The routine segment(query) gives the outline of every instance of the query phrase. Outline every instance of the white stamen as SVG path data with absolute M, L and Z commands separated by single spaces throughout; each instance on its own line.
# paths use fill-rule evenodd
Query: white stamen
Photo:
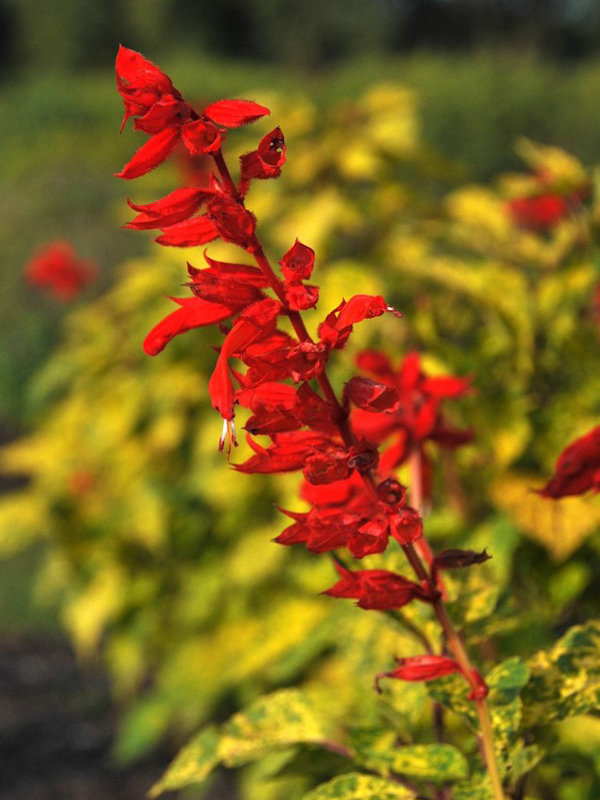
M 228 422 L 224 417 L 221 435 L 219 441 L 219 451 L 223 450 L 225 439 L 227 438 L 228 430 Z

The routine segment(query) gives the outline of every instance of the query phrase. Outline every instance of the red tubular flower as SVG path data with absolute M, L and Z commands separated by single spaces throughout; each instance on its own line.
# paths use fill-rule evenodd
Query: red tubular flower
M 398 408 L 400 401 L 396 391 L 385 385 L 363 377 L 354 377 L 346 385 L 344 391 L 344 398 L 345 404 L 352 402 L 358 407 L 364 410 L 376 413 L 385 412 L 390 413 L 394 411 Z
M 303 473 L 306 480 L 316 485 L 327 484 L 347 478 L 351 471 L 349 464 L 349 453 L 345 448 L 339 447 L 336 447 L 324 450 L 317 450 L 307 455 L 305 459 Z
M 234 391 L 228 368 L 228 359 L 234 356 L 239 356 L 248 346 L 262 337 L 267 335 L 273 330 L 277 316 L 281 310 L 281 304 L 269 297 L 248 307 L 241 313 L 233 327 L 226 337 L 221 348 L 215 369 L 209 383 L 209 392 L 213 406 L 227 422 L 234 418 Z
M 239 190 L 242 195 L 246 194 L 251 179 L 266 179 L 280 177 L 281 169 L 286 160 L 286 147 L 282 130 L 278 127 L 264 136 L 259 143 L 257 150 L 241 156 L 240 161 L 240 177 Z
M 449 657 L 432 655 L 423 655 L 396 659 L 398 666 L 393 671 L 379 673 L 375 680 L 375 689 L 380 692 L 380 681 L 384 678 L 390 678 L 412 682 L 416 682 L 433 680 L 462 671 L 455 660 Z
M 321 594 L 339 598 L 351 598 L 359 600 L 357 604 L 362 609 L 389 610 L 400 609 L 416 598 L 423 600 L 429 600 L 429 595 L 422 587 L 400 575 L 384 570 L 371 570 L 351 571 L 336 563 L 336 568 L 342 578 L 333 586 Z
M 94 281 L 98 273 L 98 267 L 93 261 L 79 258 L 76 254 L 72 245 L 66 241 L 57 240 L 46 245 L 32 257 L 25 268 L 25 276 L 28 283 L 33 286 L 45 290 L 59 300 L 66 301 L 75 299 L 87 285 Z
M 379 316 L 388 311 L 397 316 L 401 316 L 400 312 L 387 305 L 383 297 L 367 295 L 355 295 L 348 301 L 343 300 L 341 304 L 328 315 L 326 319 L 319 327 L 319 337 L 329 348 L 342 349 L 345 345 L 353 329 L 353 325 L 361 321 Z
M 298 284 L 305 280 L 309 280 L 314 266 L 315 254 L 313 250 L 296 239 L 294 244 L 286 253 L 280 262 L 284 279 L 287 284 Z
M 220 148 L 224 132 L 216 126 L 235 127 L 252 122 L 270 113 L 268 109 L 252 101 L 242 100 L 222 100 L 207 106 L 201 114 L 196 113 L 173 85 L 169 77 L 139 53 L 121 46 L 118 53 L 116 64 L 117 86 L 125 104 L 125 114 L 121 131 L 129 117 L 135 117 L 134 128 L 148 134 L 152 137 L 141 147 L 117 177 L 128 179 L 139 177 L 162 163 L 171 153 L 179 141 L 183 141 L 192 155 L 211 153 Z
M 232 316 L 235 312 L 230 306 L 208 302 L 196 297 L 188 298 L 169 298 L 181 307 L 170 314 L 162 320 L 149 332 L 144 340 L 143 348 L 147 355 L 155 356 L 159 354 L 174 337 L 195 328 L 201 327 L 220 322 Z
M 345 397 L 359 407 L 352 412 L 352 423 L 354 430 L 376 442 L 381 443 L 394 436 L 390 446 L 382 454 L 380 468 L 383 473 L 391 471 L 406 461 L 414 447 L 420 451 L 423 470 L 425 497 L 429 494 L 429 480 L 430 464 L 423 446 L 427 440 L 433 441 L 443 447 L 453 448 L 469 442 L 473 435 L 471 430 L 455 429 L 447 424 L 441 408 L 444 399 L 454 399 L 471 392 L 470 379 L 451 376 L 429 377 L 422 370 L 418 353 L 409 353 L 395 370 L 389 358 L 379 352 L 365 351 L 357 358 L 358 366 L 375 376 L 378 380 L 370 385 L 365 378 L 352 379 L 347 386 Z M 387 413 L 371 413 L 378 407 Z
M 139 212 L 137 217 L 123 227 L 141 230 L 144 229 L 165 228 L 183 221 L 193 215 L 210 196 L 202 189 L 188 187 L 178 189 L 157 201 L 145 205 L 135 204 L 128 200 L 128 205 L 135 211 Z
M 325 445 L 330 439 L 322 434 L 307 431 L 297 431 L 277 433 L 272 435 L 273 444 L 266 448 L 260 447 L 251 437 L 247 437 L 247 441 L 256 454 L 242 464 L 235 464 L 234 467 L 237 471 L 249 474 L 256 473 L 268 474 L 295 471 L 302 469 L 306 458 L 306 454 L 311 448 Z
M 554 194 L 545 194 L 536 196 L 515 198 L 507 202 L 507 209 L 514 222 L 521 227 L 532 230 L 549 230 L 555 227 L 560 221 L 566 217 L 569 211 L 569 204 L 567 198 Z
M 588 491 L 600 492 L 600 425 L 568 445 L 558 458 L 554 474 L 544 487 L 537 492 L 542 496 L 556 499 L 567 496 L 583 494 Z

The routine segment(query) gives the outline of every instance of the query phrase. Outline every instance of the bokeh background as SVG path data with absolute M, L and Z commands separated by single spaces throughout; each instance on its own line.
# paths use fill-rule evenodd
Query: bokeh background
M 119 42 L 144 53 L 169 74 L 185 97 L 201 104 L 223 97 L 251 97 L 270 106 L 288 138 L 289 162 L 278 185 L 256 187 L 249 200 L 278 259 L 297 234 L 318 251 L 325 301 L 333 305 L 348 286 L 387 293 L 408 319 L 401 335 L 386 328 L 379 335 L 396 355 L 418 347 L 433 371 L 472 374 L 478 393 L 457 409 L 457 419 L 476 428 L 479 443 L 440 477 L 431 529 L 442 542 L 464 542 L 482 527 L 505 554 L 495 578 L 504 593 L 510 584 L 529 615 L 519 636 L 507 625 L 499 650 L 530 652 L 597 610 L 598 506 L 531 507 L 530 485 L 548 475 L 562 446 L 598 421 L 600 368 L 594 299 L 598 277 L 593 179 L 600 148 L 600 6 L 593 0 L 331 0 L 292 3 L 287 0 L 113 0 L 101 3 L 0 0 L 1 275 L 0 434 L 3 442 L 0 528 L 0 691 L 10 710 L 0 740 L 11 764 L 0 784 L 0 798 L 140 798 L 177 746 L 206 719 L 221 718 L 260 691 L 299 680 L 331 645 L 323 604 L 312 598 L 327 582 L 327 567 L 280 551 L 268 542 L 281 528 L 271 503 L 294 497 L 294 481 L 248 481 L 216 460 L 213 446 L 218 423 L 209 413 L 205 385 L 211 366 L 209 335 L 179 343 L 154 363 L 140 353 L 148 327 L 169 310 L 163 295 L 178 293 L 187 252 L 164 252 L 145 235 L 120 229 L 128 218 L 125 196 L 145 203 L 179 185 L 185 166 L 175 161 L 130 186 L 114 177 L 142 140 L 129 131 L 119 136 L 122 105 L 114 84 L 113 63 Z M 40 246 L 64 238 L 101 268 L 97 280 L 73 303 L 62 303 L 25 282 L 24 267 Z M 510 199 L 536 191 L 530 175 L 544 169 L 564 195 L 586 187 L 586 206 L 556 226 L 525 228 L 506 211 Z M 578 753 L 564 800 L 593 800 L 599 784 L 590 757 Z M 236 154 L 252 147 L 256 133 L 248 129 L 229 139 Z M 240 656 L 231 638 L 255 656 L 243 669 L 226 671 Z M 201 680 L 197 666 L 213 659 L 215 650 L 225 654 Z M 350 357 L 339 367 L 338 384 L 352 371 Z M 293 640 L 312 640 L 313 647 L 298 653 Z M 254 508 L 253 526 L 245 525 L 248 504 Z M 294 637 L 281 640 L 282 618 Z M 498 612 L 496 596 L 481 615 Z M 223 604 L 233 585 L 237 601 Z M 561 149 L 537 150 L 532 141 Z

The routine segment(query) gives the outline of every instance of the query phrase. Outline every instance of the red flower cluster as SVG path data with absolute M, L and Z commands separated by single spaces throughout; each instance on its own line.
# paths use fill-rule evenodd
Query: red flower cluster
M 533 176 L 536 186 L 532 195 L 514 198 L 506 202 L 506 209 L 515 224 L 522 228 L 534 231 L 548 231 L 555 227 L 577 209 L 589 193 L 589 186 L 584 184 L 575 190 L 562 193 L 552 186 L 552 178 L 541 171 Z
M 473 431 L 456 429 L 447 423 L 441 408 L 443 400 L 461 397 L 471 392 L 470 379 L 450 376 L 429 377 L 423 372 L 418 353 L 408 353 L 395 370 L 387 354 L 368 350 L 357 357 L 357 366 L 378 380 L 362 378 L 351 380 L 346 388 L 346 400 L 354 403 L 357 407 L 352 414 L 352 425 L 358 433 L 379 444 L 393 437 L 390 445 L 382 456 L 380 467 L 386 473 L 405 463 L 415 449 L 419 452 L 422 471 L 423 492 L 426 497 L 430 494 L 431 465 L 424 446 L 428 440 L 442 447 L 455 448 L 472 441 Z
M 68 242 L 58 240 L 45 245 L 27 264 L 25 270 L 26 280 L 33 286 L 47 291 L 56 298 L 62 301 L 69 301 L 80 295 L 84 288 L 96 278 L 98 271 L 98 267 L 93 261 L 79 258 L 76 254 L 72 245 Z
M 253 179 L 278 178 L 286 155 L 284 136 L 278 127 L 259 140 L 256 150 L 241 156 L 238 184 L 233 181 L 221 152 L 224 128 L 252 122 L 270 111 L 250 101 L 230 100 L 213 103 L 196 113 L 159 69 L 137 53 L 121 47 L 117 61 L 117 83 L 125 104 L 125 118 L 136 117 L 134 127 L 152 136 L 119 175 L 126 178 L 138 177 L 162 162 L 180 140 L 192 154 L 209 154 L 216 169 L 203 186 L 178 188 L 160 200 L 143 205 L 128 203 L 137 214 L 127 227 L 160 230 L 159 244 L 185 247 L 205 244 L 217 238 L 237 245 L 253 257 L 256 265 L 216 261 L 204 251 L 205 268 L 188 265 L 190 296 L 173 300 L 179 306 L 151 330 L 143 343 L 146 353 L 156 356 L 175 336 L 195 328 L 214 324 L 225 334 L 208 387 L 212 404 L 224 419 L 220 446 L 236 444 L 234 422 L 236 404 L 251 411 L 245 427 L 253 455 L 234 469 L 246 473 L 303 472 L 302 498 L 311 506 L 307 512 L 283 511 L 293 522 L 275 540 L 283 545 L 301 544 L 314 553 L 346 548 L 355 559 L 386 550 L 390 536 L 408 551 L 423 535 L 420 513 L 407 505 L 405 488 L 390 474 L 411 449 L 429 439 L 450 447 L 470 440 L 470 433 L 447 427 L 439 408 L 443 398 L 460 396 L 469 390 L 468 381 L 456 378 L 426 378 L 414 353 L 395 371 L 386 356 L 371 351 L 362 354 L 358 362 L 378 380 L 357 376 L 347 383 L 342 404 L 338 401 L 325 371 L 332 352 L 344 348 L 356 324 L 394 311 L 381 296 L 357 295 L 344 299 L 324 317 L 313 339 L 306 330 L 300 312 L 317 306 L 320 288 L 310 283 L 316 253 L 297 239 L 280 260 L 281 274 L 274 273 L 257 237 L 255 216 L 245 207 L 245 196 Z M 385 570 L 351 571 L 339 565 L 340 579 L 326 594 L 355 599 L 363 609 L 394 610 L 414 600 L 435 604 L 440 596 L 432 577 L 417 583 Z M 465 566 L 485 560 L 479 555 L 457 550 L 437 567 Z M 393 433 L 395 439 L 380 457 L 379 445 Z M 253 439 L 257 436 L 269 437 L 266 447 Z M 281 326 L 282 321 L 291 323 L 293 335 Z
M 556 499 L 573 495 L 579 495 L 589 491 L 600 492 L 600 425 L 582 437 L 569 444 L 558 458 L 554 475 L 538 493 L 545 497 Z

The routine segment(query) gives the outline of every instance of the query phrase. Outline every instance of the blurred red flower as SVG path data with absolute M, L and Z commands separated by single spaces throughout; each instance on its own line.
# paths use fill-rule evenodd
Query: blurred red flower
M 95 262 L 78 257 L 72 245 L 67 241 L 57 240 L 46 245 L 34 255 L 25 268 L 25 277 L 29 284 L 46 291 L 56 298 L 62 301 L 72 300 L 79 296 L 85 287 L 96 279 L 98 272 L 98 267 Z

